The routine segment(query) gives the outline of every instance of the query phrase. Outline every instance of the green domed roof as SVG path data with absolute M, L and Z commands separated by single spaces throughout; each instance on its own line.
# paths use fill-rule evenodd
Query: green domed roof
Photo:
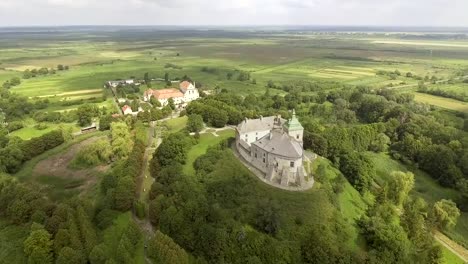
M 304 129 L 297 118 L 295 112 L 295 111 L 293 108 L 292 118 L 287 121 L 284 125 L 284 128 L 288 131 L 295 131 L 302 130 Z

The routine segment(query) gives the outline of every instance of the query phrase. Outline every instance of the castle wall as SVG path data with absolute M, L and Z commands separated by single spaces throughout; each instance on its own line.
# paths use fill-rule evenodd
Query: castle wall
M 257 131 L 246 133 L 244 133 L 240 134 L 240 138 L 246 142 L 250 145 L 251 143 L 255 142 L 270 133 L 270 130 L 266 130 L 262 131 Z

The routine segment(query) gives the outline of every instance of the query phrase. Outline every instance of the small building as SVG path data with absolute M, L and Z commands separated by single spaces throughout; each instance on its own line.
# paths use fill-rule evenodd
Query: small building
M 124 115 L 132 114 L 133 112 L 130 106 L 126 105 L 125 104 L 122 108 L 122 111 Z
M 153 97 L 157 99 L 161 104 L 163 106 L 167 105 L 171 97 L 176 105 L 181 105 L 190 102 L 199 98 L 199 94 L 198 89 L 196 89 L 195 85 L 187 81 L 185 81 L 179 84 L 179 89 L 173 88 L 156 90 L 150 89 L 146 90 L 144 94 L 144 101 L 149 101 Z
M 91 125 L 87 127 L 81 128 L 81 133 L 83 134 L 93 132 L 97 130 L 97 125 L 94 123 L 91 124 Z
M 251 165 L 263 173 L 266 180 L 270 182 L 284 186 L 301 186 L 305 184 L 307 174 L 303 165 L 304 153 L 302 144 L 303 140 L 303 128 L 296 117 L 294 110 L 290 120 L 283 119 L 279 116 L 261 117 L 258 119 L 246 119 L 237 126 L 236 131 L 236 147 L 240 155 Z

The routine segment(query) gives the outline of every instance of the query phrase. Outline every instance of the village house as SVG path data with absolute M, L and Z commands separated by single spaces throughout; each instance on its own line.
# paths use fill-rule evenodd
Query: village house
M 122 111 L 124 115 L 132 114 L 133 112 L 130 106 L 126 105 L 125 104 L 122 108 Z
M 161 104 L 163 106 L 167 105 L 171 97 L 176 105 L 183 105 L 187 103 L 195 100 L 199 98 L 199 94 L 198 90 L 195 85 L 187 81 L 182 81 L 179 86 L 179 89 L 173 88 L 156 90 L 150 89 L 146 90 L 143 97 L 144 101 L 149 101 L 153 97 L 157 99 Z
M 303 128 L 296 117 L 294 110 L 290 120 L 283 119 L 279 116 L 261 117 L 258 119 L 246 119 L 237 126 L 236 131 L 236 148 L 244 160 L 264 174 L 264 178 L 271 183 L 283 186 L 304 186 L 307 182 L 307 174 L 303 165 L 304 153 L 302 144 L 303 140 Z

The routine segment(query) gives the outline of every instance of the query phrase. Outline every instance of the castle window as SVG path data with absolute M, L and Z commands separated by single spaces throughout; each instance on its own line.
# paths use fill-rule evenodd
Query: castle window
M 298 135 L 297 133 L 296 138 L 299 139 L 299 134 Z
M 257 153 L 254 154 L 255 158 L 257 158 Z
M 265 157 L 264 159 L 263 157 L 263 163 L 267 162 L 266 161 Z
M 294 167 L 294 162 L 290 162 L 290 167 Z
M 256 142 L 258 139 L 258 137 L 256 137 Z

